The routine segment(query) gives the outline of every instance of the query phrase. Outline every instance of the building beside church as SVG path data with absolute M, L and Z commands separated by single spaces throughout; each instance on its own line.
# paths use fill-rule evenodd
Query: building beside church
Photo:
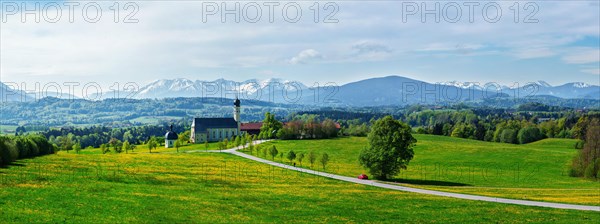
M 178 136 L 173 130 L 173 124 L 172 126 L 171 124 L 170 129 L 165 135 L 165 148 L 173 148 L 175 145 L 175 141 L 177 141 L 178 137 Z
M 260 133 L 260 128 L 261 128 L 263 123 L 261 122 L 255 122 L 253 123 L 242 123 L 240 127 L 240 131 L 243 133 L 246 133 L 250 135 L 259 135 Z
M 194 143 L 212 142 L 221 141 L 225 139 L 230 139 L 233 137 L 243 134 L 240 129 L 241 123 L 240 119 L 241 109 L 241 103 L 239 99 L 234 100 L 233 117 L 229 118 L 194 118 L 191 126 L 190 141 Z

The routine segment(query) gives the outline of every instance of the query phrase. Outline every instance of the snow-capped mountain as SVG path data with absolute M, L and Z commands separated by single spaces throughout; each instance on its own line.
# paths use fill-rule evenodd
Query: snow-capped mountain
M 223 79 L 218 79 L 213 81 L 191 80 L 182 78 L 157 80 L 140 87 L 134 92 L 104 92 L 101 97 L 93 96 L 87 98 L 96 100 L 111 98 L 157 99 L 183 97 L 193 97 L 238 98 L 281 103 L 319 104 L 326 102 L 336 102 L 343 104 L 361 106 L 424 103 L 437 103 L 441 99 L 427 99 L 432 96 L 431 90 L 436 91 L 433 95 L 439 98 L 457 101 L 466 100 L 477 100 L 483 97 L 503 97 L 507 96 L 520 97 L 545 96 L 574 99 L 595 99 L 600 100 L 600 86 L 577 82 L 569 83 L 558 86 L 553 86 L 544 81 L 540 81 L 520 84 L 509 87 L 491 83 L 464 82 L 454 81 L 448 82 L 430 83 L 398 76 L 383 77 L 367 79 L 339 86 L 334 86 L 309 89 L 305 84 L 296 81 L 273 78 L 263 80 L 251 79 L 241 82 Z M 2 84 L 0 88 L 2 101 L 18 101 L 21 94 L 15 94 L 9 86 Z M 31 98 L 31 93 L 25 93 L 25 98 Z M 455 96 L 451 94 L 460 94 Z
M 540 87 L 546 88 L 553 87 L 548 83 L 544 81 L 540 80 L 539 81 L 531 83 L 528 84 L 532 85 L 536 85 Z
M 458 88 L 467 89 L 475 88 L 476 89 L 483 89 L 482 85 L 480 83 L 474 82 L 465 82 L 453 81 L 450 81 L 446 82 L 441 82 L 435 83 L 439 85 L 453 86 Z
M 307 89 L 308 87 L 301 83 L 296 81 L 273 78 L 264 80 L 252 79 L 241 82 L 223 79 L 219 79 L 212 81 L 208 81 L 198 80 L 194 81 L 187 79 L 179 78 L 181 79 L 165 79 L 157 80 L 140 88 L 135 97 L 139 99 L 146 98 L 163 98 L 186 97 L 214 97 L 233 98 L 237 96 L 244 96 L 244 98 L 256 99 L 259 100 L 267 97 L 274 91 L 282 91 L 285 89 L 292 91 L 296 89 Z
M 484 83 L 482 84 L 474 82 L 461 82 L 457 81 L 441 82 L 437 84 L 452 86 L 464 89 L 479 89 L 477 90 L 497 88 L 500 87 L 501 91 L 512 96 L 516 94 L 520 96 L 547 95 L 563 98 L 585 98 L 600 99 L 600 96 L 594 93 L 600 91 L 600 86 L 592 85 L 581 82 L 568 83 L 558 86 L 553 86 L 544 81 L 540 80 L 540 81 L 526 83 L 516 84 L 512 86 L 503 86 L 493 83 Z

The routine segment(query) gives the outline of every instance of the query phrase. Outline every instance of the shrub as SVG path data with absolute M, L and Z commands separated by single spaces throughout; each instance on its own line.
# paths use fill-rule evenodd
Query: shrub
M 575 144 L 575 149 L 583 149 L 584 147 L 585 142 L 581 140 L 578 140 Z
M 527 127 L 519 130 L 517 137 L 520 144 L 525 144 L 543 139 L 543 135 L 539 129 L 540 128 L 534 127 Z

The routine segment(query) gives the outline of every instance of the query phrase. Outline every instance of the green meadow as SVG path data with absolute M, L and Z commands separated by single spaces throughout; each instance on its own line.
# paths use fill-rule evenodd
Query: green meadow
M 391 181 L 399 184 L 413 187 L 470 194 L 532 200 L 591 205 L 600 205 L 600 182 L 593 180 L 572 177 L 568 176 L 568 167 L 577 150 L 573 148 L 576 141 L 568 139 L 548 139 L 524 145 L 495 143 L 433 135 L 414 135 L 418 142 L 414 148 L 415 154 L 407 169 Z M 349 176 L 357 176 L 362 173 L 368 174 L 368 170 L 359 165 L 358 158 L 361 149 L 367 146 L 367 139 L 358 137 L 319 140 L 309 140 L 273 141 L 262 144 L 265 148 L 274 144 L 280 152 L 286 153 L 290 150 L 300 153 L 306 153 L 311 150 L 320 155 L 326 151 L 331 160 L 325 168 L 329 172 Z M 307 158 L 302 163 L 302 167 L 311 168 Z M 311 169 L 323 170 L 317 161 Z M 283 162 L 288 163 L 284 156 Z M 279 157 L 274 160 L 280 162 Z M 301 165 L 296 160 L 297 166 Z M 271 159 L 270 155 L 265 158 Z
M 213 153 L 149 153 L 139 150 L 128 154 L 78 154 L 62 152 L 52 155 L 22 160 L 6 168 L 0 168 L 0 223 L 131 223 L 154 223 L 158 222 L 173 223 L 260 223 L 265 222 L 292 223 L 401 223 L 405 222 L 470 223 L 492 222 L 499 223 L 514 223 L 547 222 L 566 223 L 578 222 L 597 223 L 600 219 L 598 212 L 591 212 L 532 207 L 455 199 L 395 191 L 348 183 L 276 168 L 227 154 Z M 341 139 L 340 141 L 359 141 L 359 139 Z M 332 156 L 339 159 L 341 154 Z
M 154 149 L 151 150 L 152 153 L 171 153 L 182 152 L 180 153 L 188 152 L 192 152 L 210 150 L 218 150 L 218 142 L 209 142 L 208 149 L 204 143 L 200 144 L 186 144 L 180 147 L 179 149 L 175 148 L 165 148 L 163 142 L 163 145 L 159 145 Z M 136 148 L 132 151 L 125 152 L 124 149 L 122 153 L 125 154 L 129 152 L 136 153 L 146 153 L 150 152 L 146 143 L 141 145 L 136 145 Z M 79 154 L 103 154 L 99 148 L 93 148 L 91 149 L 84 149 L 79 152 Z M 111 152 L 109 153 L 114 153 L 112 147 L 110 147 Z M 75 150 L 68 153 L 76 154 Z M 229 147 L 233 147 L 230 143 Z

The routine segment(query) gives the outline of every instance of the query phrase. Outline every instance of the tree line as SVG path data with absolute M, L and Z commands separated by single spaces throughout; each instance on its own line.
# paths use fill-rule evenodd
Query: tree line
M 284 160 L 288 161 L 290 165 L 296 166 L 296 161 L 300 167 L 304 161 L 308 162 L 311 169 L 313 168 L 315 163 L 319 163 L 324 171 L 325 170 L 330 160 L 330 156 L 326 153 L 318 154 L 313 151 L 296 153 L 292 150 L 287 152 L 279 151 L 275 145 L 268 146 L 262 145 L 257 145 L 254 147 L 248 147 L 247 149 L 251 155 L 265 158 L 269 158 L 275 162 L 277 157 L 281 163 L 285 162 Z
M 0 165 L 5 166 L 10 164 L 18 159 L 32 158 L 33 157 L 51 154 L 55 153 L 56 147 L 47 140 L 44 136 L 40 135 L 29 135 L 25 136 L 0 136 Z
M 322 119 L 319 115 L 307 114 L 295 115 L 287 118 L 290 119 L 284 123 L 276 119 L 274 115 L 268 112 L 266 112 L 258 137 L 260 139 L 274 139 L 274 138 L 286 140 L 293 139 L 320 139 L 333 138 L 338 136 L 338 130 L 336 122 L 328 118 Z
M 576 137 L 578 130 L 577 124 L 582 116 L 598 114 L 597 112 L 582 113 L 578 113 L 574 111 L 566 112 L 558 112 L 552 113 L 546 112 L 538 113 L 529 111 L 527 112 L 508 112 L 484 114 L 478 114 L 476 110 L 466 109 L 458 111 L 440 110 L 441 111 L 430 110 L 420 111 L 409 114 L 402 120 L 415 128 L 417 133 L 426 134 L 441 135 L 486 141 L 519 144 L 524 144 L 540 140 L 546 138 L 572 138 Z
M 587 116 L 580 118 L 575 128 L 574 134 L 580 141 L 577 147 L 578 153 L 573 159 L 570 171 L 570 176 L 592 178 L 600 178 L 600 116 Z

